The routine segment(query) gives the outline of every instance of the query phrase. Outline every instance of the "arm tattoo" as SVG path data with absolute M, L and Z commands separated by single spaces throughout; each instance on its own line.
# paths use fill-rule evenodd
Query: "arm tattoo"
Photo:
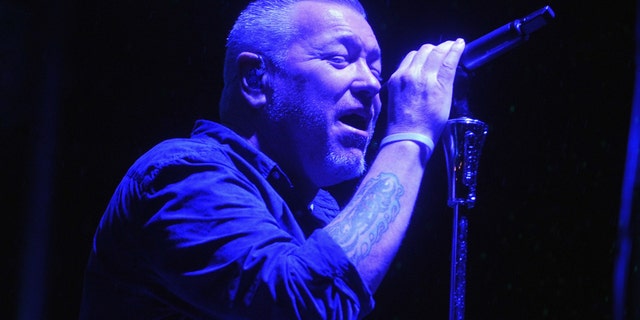
M 378 177 L 368 180 L 362 188 L 354 197 L 344 210 L 343 214 L 338 221 L 334 221 L 327 231 L 345 251 L 355 265 L 369 255 L 373 245 L 377 243 L 388 229 L 390 224 L 400 212 L 399 198 L 404 194 L 404 189 L 394 174 L 388 173 L 381 173 Z

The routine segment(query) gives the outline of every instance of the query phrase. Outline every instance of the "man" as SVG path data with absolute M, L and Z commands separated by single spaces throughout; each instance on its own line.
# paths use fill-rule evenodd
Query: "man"
M 426 163 L 448 117 L 455 69 L 465 46 L 462 40 L 448 41 L 437 46 L 425 45 L 407 55 L 389 81 L 387 135 L 350 202 L 342 210 L 324 188 L 365 174 L 365 155 L 381 105 L 380 96 L 381 52 L 361 5 L 355 0 L 258 0 L 243 11 L 229 35 L 225 65 L 225 85 L 220 105 L 221 120 L 225 125 L 199 120 L 190 138 L 164 141 L 141 157 L 130 169 L 118 187 L 97 230 L 86 276 L 81 318 L 130 319 L 181 318 L 212 319 L 290 319 L 361 318 L 374 308 L 373 295 L 396 253 L 410 219 Z

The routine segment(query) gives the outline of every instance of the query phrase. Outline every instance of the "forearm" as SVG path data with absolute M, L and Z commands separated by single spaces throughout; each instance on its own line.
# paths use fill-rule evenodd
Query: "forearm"
M 343 211 L 326 228 L 330 235 L 345 251 L 373 292 L 376 289 L 386 272 L 402 241 L 413 211 L 427 161 L 433 151 L 422 142 L 402 140 L 383 146 L 355 195 Z M 437 46 L 423 45 L 419 50 L 410 52 L 389 79 L 389 115 L 387 131 L 391 134 L 405 133 L 419 137 L 423 136 L 436 141 L 449 116 L 456 67 L 464 48 L 464 41 L 460 39 L 453 41 L 446 41 Z
M 381 149 L 376 159 L 351 200 L 340 214 L 325 228 L 333 239 L 343 248 L 362 276 L 372 291 L 376 289 L 382 279 L 394 257 L 401 243 L 410 220 L 414 207 L 426 163 L 431 151 L 411 141 L 401 141 L 387 145 Z

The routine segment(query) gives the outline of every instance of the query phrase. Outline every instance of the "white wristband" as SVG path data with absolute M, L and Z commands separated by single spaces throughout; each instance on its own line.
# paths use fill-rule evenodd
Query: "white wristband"
M 398 133 L 392 134 L 387 136 L 381 140 L 380 144 L 380 148 L 381 148 L 388 144 L 399 141 L 413 141 L 422 144 L 428 148 L 431 153 L 434 150 L 435 144 L 431 138 L 425 135 L 417 133 Z

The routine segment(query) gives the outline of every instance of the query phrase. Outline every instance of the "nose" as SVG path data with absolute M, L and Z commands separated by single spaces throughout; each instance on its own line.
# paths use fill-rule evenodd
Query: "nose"
M 356 95 L 365 97 L 370 99 L 379 93 L 381 89 L 381 83 L 379 77 L 374 73 L 369 65 L 364 60 L 360 60 L 356 65 L 356 77 L 352 84 L 353 91 Z

